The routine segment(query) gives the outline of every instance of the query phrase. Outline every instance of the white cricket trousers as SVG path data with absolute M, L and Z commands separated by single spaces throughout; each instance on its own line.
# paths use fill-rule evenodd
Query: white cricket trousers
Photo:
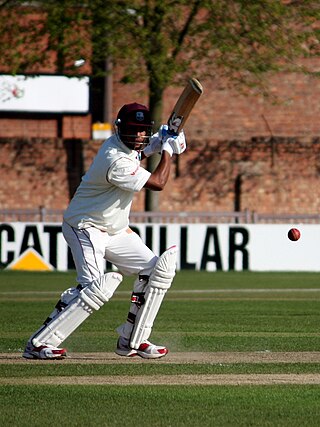
M 63 235 L 71 250 L 77 272 L 77 282 L 81 285 L 85 286 L 101 276 L 105 273 L 105 260 L 107 260 L 116 266 L 122 275 L 144 275 L 149 276 L 156 263 L 158 257 L 146 246 L 138 235 L 129 228 L 118 234 L 111 235 L 94 227 L 78 230 L 63 221 L 62 228 Z

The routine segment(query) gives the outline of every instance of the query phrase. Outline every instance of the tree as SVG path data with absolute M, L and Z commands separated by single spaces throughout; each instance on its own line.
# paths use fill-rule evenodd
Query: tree
M 42 65 L 51 61 L 56 71 L 76 75 L 79 71 L 74 66 L 74 59 L 84 57 L 90 62 L 93 78 L 105 74 L 105 59 L 111 57 L 114 64 L 123 70 L 122 83 L 145 81 L 148 86 L 149 105 L 156 127 L 161 121 L 164 90 L 170 85 L 179 84 L 191 75 L 201 79 L 222 77 L 226 85 L 233 85 L 242 90 L 249 87 L 258 87 L 262 94 L 268 94 L 265 77 L 268 73 L 286 70 L 317 73 L 312 68 L 308 69 L 300 58 L 319 56 L 320 6 L 318 0 L 139 0 L 86 0 L 79 2 L 74 0 L 34 2 L 12 1 L 8 0 L 0 3 L 0 53 L 11 73 L 15 73 L 38 69 Z M 147 198 L 147 210 L 157 210 L 157 199 Z M 13 51 L 11 47 L 13 43 L 18 48 Z M 154 168 L 154 159 L 148 166 Z

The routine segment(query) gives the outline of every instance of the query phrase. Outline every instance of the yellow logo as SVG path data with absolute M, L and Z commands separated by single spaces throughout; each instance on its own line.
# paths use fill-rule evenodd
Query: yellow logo
M 32 248 L 29 248 L 24 252 L 15 260 L 8 265 L 5 269 L 14 270 L 20 270 L 41 271 L 51 271 L 55 269 L 51 264 L 47 263 L 41 255 Z

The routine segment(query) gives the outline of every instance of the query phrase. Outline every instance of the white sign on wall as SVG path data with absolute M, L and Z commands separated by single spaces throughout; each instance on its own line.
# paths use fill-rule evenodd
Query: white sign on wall
M 276 225 L 268 224 L 264 225 L 220 224 L 135 224 L 131 227 L 139 234 L 144 242 L 158 255 L 167 248 L 175 244 L 179 246 L 178 269 L 217 271 L 243 270 L 254 271 L 307 271 L 320 272 L 320 254 L 318 250 L 320 238 L 320 225 L 300 225 L 301 236 L 300 240 L 293 242 L 287 238 L 287 232 L 293 225 Z M 26 223 L 14 222 L 0 224 L 0 262 L 3 268 L 14 264 L 17 259 L 21 265 L 27 264 L 22 254 L 27 254 L 31 262 L 40 262 L 34 256 L 30 257 L 30 247 L 33 255 L 37 253 L 46 264 L 59 271 L 64 271 L 74 268 L 72 258 L 62 235 L 61 224 L 55 223 Z
M 22 75 L 0 75 L 0 111 L 29 112 L 52 113 L 86 113 L 89 109 L 89 77 L 84 77 L 80 78 L 52 75 L 26 76 Z

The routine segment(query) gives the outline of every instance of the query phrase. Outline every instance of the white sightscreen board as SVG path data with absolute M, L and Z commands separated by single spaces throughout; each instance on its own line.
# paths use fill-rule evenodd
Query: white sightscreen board
M 89 77 L 84 77 L 80 78 L 74 77 L 41 75 L 33 77 L 20 75 L 13 76 L 9 75 L 0 75 L 0 111 L 25 112 L 60 113 L 84 113 L 88 112 L 89 106 Z
M 130 225 L 132 229 L 140 235 L 143 241 L 147 242 L 156 255 L 160 255 L 160 250 L 176 244 L 179 248 L 177 269 L 201 270 L 214 271 L 219 269 L 225 271 L 233 270 L 264 271 L 301 271 L 320 272 L 320 256 L 319 252 L 320 230 L 320 224 L 296 224 L 301 233 L 301 238 L 297 241 L 293 242 L 288 239 L 287 234 L 293 224 L 153 224 L 138 223 Z M 64 271 L 68 269 L 68 260 L 67 245 L 63 237 L 61 223 L 39 223 L 7 222 L 0 224 L 0 261 L 1 265 L 7 265 L 18 260 L 28 249 L 32 248 L 42 256 L 46 262 L 58 270 Z

